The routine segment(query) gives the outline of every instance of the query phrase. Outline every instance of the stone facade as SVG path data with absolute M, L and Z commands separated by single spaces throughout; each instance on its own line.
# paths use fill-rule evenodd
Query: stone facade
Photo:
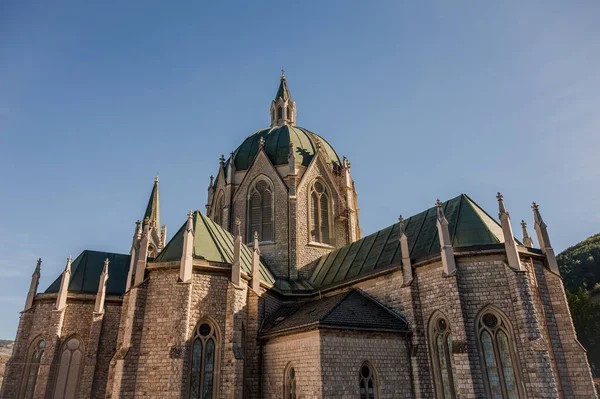
M 481 335 L 482 316 L 490 312 L 499 317 L 507 337 L 506 351 L 512 362 L 515 379 L 513 387 L 521 398 L 596 398 L 584 350 L 577 341 L 560 276 L 551 269 L 553 252 L 542 221 L 536 227 L 545 238 L 544 251 L 516 244 L 507 217 L 490 228 L 497 244 L 463 247 L 440 241 L 434 229 L 428 242 L 430 247 L 444 246 L 444 260 L 439 252 L 425 258 L 390 257 L 390 265 L 320 287 L 314 286 L 313 272 L 327 262 L 323 257 L 360 239 L 357 198 L 348 161 L 331 152 L 316 134 L 300 129 L 293 134 L 305 134 L 304 148 L 291 148 L 310 155 L 310 162 L 300 164 L 291 152 L 285 165 L 263 139 L 282 128 L 295 127 L 297 107 L 290 97 L 274 100 L 272 111 L 282 104 L 287 105 L 281 118 L 272 113 L 272 130 L 264 134 L 248 168 L 235 170 L 236 150 L 227 161 L 222 158 L 216 179 L 210 181 L 206 214 L 221 227 L 197 238 L 218 253 L 232 251 L 233 262 L 215 261 L 181 250 L 181 261 L 145 258 L 150 236 L 138 227 L 132 245 L 134 257 L 121 296 L 108 295 L 102 310 L 95 309 L 96 294 L 68 291 L 65 307 L 57 306 L 59 293 L 32 293 L 21 315 L 12 357 L 8 362 L 0 398 L 24 398 L 32 344 L 43 338 L 46 344 L 31 398 L 54 398 L 63 345 L 72 336 L 83 342 L 84 352 L 75 396 L 81 398 L 198 398 L 194 387 L 201 387 L 206 398 L 284 398 L 287 371 L 293 366 L 295 398 L 361 398 L 361 367 L 371 367 L 376 398 L 484 398 L 491 395 Z M 273 239 L 258 246 L 272 278 L 259 277 L 240 269 L 240 252 L 225 244 L 236 232 L 236 218 L 244 243 L 252 242 L 248 209 L 250 190 L 257 179 L 267 179 L 272 190 Z M 319 323 L 332 310 L 274 335 L 263 334 L 265 323 L 278 323 L 311 303 L 318 314 L 333 296 L 350 290 L 360 291 L 371 302 L 405 324 L 405 330 L 366 326 L 360 321 L 369 317 L 356 307 L 345 311 L 345 328 Z M 330 214 L 317 216 L 331 222 L 326 230 L 332 239 L 328 242 L 312 242 L 311 186 L 317 180 L 327 187 Z M 453 387 L 440 380 L 439 343 L 433 342 L 434 321 L 443 319 L 449 335 L 447 372 L 452 376 Z M 154 236 L 158 237 L 158 180 L 148 207 Z M 156 250 L 173 251 L 181 242 L 161 243 Z M 36 288 L 40 270 L 36 268 L 31 286 Z M 182 279 L 182 270 L 191 270 L 191 278 Z M 408 246 L 413 245 L 414 233 L 408 233 Z M 377 263 L 377 252 L 365 258 Z M 448 262 L 456 263 L 456 270 L 448 270 Z M 288 313 L 273 320 L 282 308 Z M 279 91 L 289 97 L 287 85 Z

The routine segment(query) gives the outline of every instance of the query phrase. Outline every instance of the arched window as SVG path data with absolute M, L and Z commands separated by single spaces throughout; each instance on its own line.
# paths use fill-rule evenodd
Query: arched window
M 311 241 L 328 244 L 331 242 L 330 235 L 330 201 L 328 191 L 325 185 L 321 181 L 317 180 L 313 185 L 311 189 L 310 200 L 310 212 L 311 234 Z
M 148 248 L 148 257 L 153 258 L 156 256 L 155 249 L 153 245 L 149 245 Z
M 218 385 L 218 372 L 219 346 L 218 333 L 215 326 L 209 320 L 200 322 L 195 330 L 192 340 L 191 363 L 190 394 L 190 399 L 211 399 L 217 396 L 216 392 Z
M 289 107 L 287 109 L 287 119 L 290 121 L 292 121 L 293 111 L 292 113 L 292 109 L 293 108 Z
M 373 366 L 368 362 L 364 362 L 360 369 L 359 382 L 360 395 L 360 399 L 377 399 L 378 397 L 376 375 Z
M 248 207 L 249 209 L 248 238 L 247 238 L 250 243 L 254 236 L 254 232 L 258 232 L 259 240 L 264 242 L 267 241 L 273 241 L 273 191 L 271 183 L 264 178 L 256 181 L 249 191 Z
M 429 331 L 430 330 L 429 340 L 433 372 L 435 381 L 436 397 L 440 399 L 456 399 L 456 389 L 454 381 L 453 372 L 452 338 L 450 326 L 446 318 L 440 312 L 431 318 Z
M 285 370 L 284 375 L 284 399 L 296 399 L 296 374 L 293 365 L 289 364 L 288 365 Z
M 279 106 L 277 112 L 277 116 L 278 120 L 282 119 L 283 117 L 283 110 L 281 106 Z
M 510 326 L 506 318 L 496 309 L 491 308 L 483 311 L 479 316 L 476 323 L 482 363 L 484 367 L 482 367 L 486 387 L 489 397 L 503 399 L 519 399 L 519 383 L 517 379 L 518 374 L 515 353 L 513 348 L 512 337 Z
M 44 359 L 46 345 L 44 338 L 40 338 L 32 343 L 29 350 L 24 372 L 23 381 L 20 398 L 25 399 L 30 399 L 34 396 L 39 369 L 41 361 Z
M 224 228 L 223 224 L 224 216 L 223 218 L 224 208 L 224 196 L 222 192 L 220 192 L 216 203 L 216 207 L 214 211 L 214 222 L 220 226 Z
M 63 346 L 60 358 L 60 364 L 55 388 L 54 399 L 67 399 L 76 397 L 76 391 L 80 373 L 83 354 L 83 346 L 80 340 L 76 337 L 70 337 Z

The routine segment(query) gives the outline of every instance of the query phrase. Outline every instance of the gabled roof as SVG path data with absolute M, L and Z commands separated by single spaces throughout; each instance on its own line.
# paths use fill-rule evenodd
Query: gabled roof
M 107 295 L 122 295 L 125 291 L 126 282 L 129 269 L 130 259 L 130 255 L 85 250 L 72 262 L 71 269 L 71 276 L 68 288 L 68 292 L 75 293 L 96 294 L 98 289 L 101 274 L 103 270 L 104 262 L 107 257 L 110 261 L 108 270 Z M 62 274 L 51 284 L 45 292 L 48 293 L 57 293 L 60 288 Z
M 336 250 L 314 261 L 316 265 L 308 282 L 315 288 L 323 287 L 369 273 L 374 270 L 400 264 L 402 256 L 399 241 L 399 222 L 386 228 Z M 448 221 L 453 247 L 466 247 L 499 244 L 504 242 L 501 226 L 465 194 L 461 194 L 457 197 L 443 203 L 443 210 Z M 436 206 L 405 220 L 405 226 L 408 239 L 411 260 L 415 262 L 432 258 L 440 254 L 440 247 L 437 229 L 437 221 Z
M 270 335 L 319 328 L 327 328 L 376 331 L 405 332 L 408 328 L 408 323 L 404 318 L 388 309 L 368 296 L 357 290 L 351 290 L 340 294 L 304 302 L 298 302 L 282 306 L 265 321 L 260 333 L 262 337 Z
M 156 177 L 150 197 L 144 215 L 144 220 L 147 216 L 150 221 L 156 221 L 156 223 L 160 228 L 160 209 L 159 198 L 158 181 L 159 183 L 158 177 Z
M 193 215 L 194 236 L 193 255 L 194 259 L 202 259 L 208 261 L 222 263 L 233 263 L 234 236 L 200 212 L 196 211 Z M 183 249 L 184 234 L 186 222 L 169 242 L 155 260 L 156 262 L 165 261 L 180 261 Z M 251 274 L 252 260 L 252 250 L 242 243 L 241 250 L 241 267 L 243 271 L 249 275 Z M 261 279 L 271 285 L 276 281 L 268 268 L 261 259 L 260 266 L 260 271 Z

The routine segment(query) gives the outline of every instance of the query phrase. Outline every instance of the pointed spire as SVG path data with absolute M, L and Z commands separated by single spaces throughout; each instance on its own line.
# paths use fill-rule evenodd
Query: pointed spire
M 294 143 L 290 140 L 289 146 L 288 159 L 288 165 L 289 169 L 288 173 L 291 175 L 296 175 L 296 166 L 294 150 Z
M 212 175 L 210 175 L 209 189 L 213 188 L 214 176 Z
M 159 191 L 159 179 L 158 174 L 155 178 L 153 187 L 146 209 L 144 216 L 145 221 L 147 217 L 149 222 L 157 226 L 160 226 L 160 214 Z
M 410 258 L 410 252 L 408 242 L 408 238 L 406 234 L 405 227 L 405 221 L 401 214 L 398 219 L 399 220 L 400 242 L 402 259 L 403 271 L 403 276 L 404 284 L 406 285 L 410 284 L 413 280 L 412 266 Z
M 534 245 L 532 240 L 528 232 L 527 225 L 527 223 L 523 220 L 522 219 L 521 224 L 521 225 L 523 233 L 523 243 L 526 247 L 533 248 Z
M 241 230 L 241 220 L 237 217 L 235 221 L 236 228 L 235 230 L 236 234 L 234 242 L 234 248 L 232 268 L 232 274 L 231 279 L 233 284 L 240 287 L 241 279 L 241 247 L 242 243 Z
M 161 240 L 159 248 L 161 250 L 166 246 L 167 230 L 167 225 L 165 224 L 164 223 L 161 227 L 160 240 Z
M 234 152 L 230 152 L 230 157 L 227 164 L 227 176 L 226 180 L 227 184 L 232 184 L 234 181 L 235 168 L 234 161 Z
M 148 251 L 150 240 L 150 225 L 148 222 L 148 218 L 145 218 L 143 225 L 143 232 L 140 240 L 139 247 L 137 253 L 137 257 L 134 283 L 136 286 L 143 282 L 145 278 L 145 272 L 148 255 Z
M 37 261 L 36 266 L 31 278 L 30 288 L 28 293 L 24 310 L 28 310 L 33 306 L 33 302 L 35 297 L 37 293 L 37 289 L 39 284 L 39 280 L 41 272 L 41 265 L 42 261 L 40 257 Z
M 498 192 L 496 197 L 499 205 L 499 219 L 500 219 L 503 232 L 505 250 L 509 266 L 517 270 L 521 270 L 522 268 L 518 251 L 513 233 L 509 214 L 505 207 L 502 194 Z
M 108 267 L 110 262 L 107 257 L 104 262 L 104 266 L 100 278 L 99 285 L 96 297 L 94 312 L 97 314 L 104 314 L 104 306 L 106 294 L 106 288 L 108 277 L 109 277 L 108 272 Z
M 256 294 L 260 294 L 260 252 L 259 245 L 258 232 L 254 231 L 254 238 L 252 260 L 252 289 Z
M 282 68 L 282 74 L 280 78 L 280 83 L 275 97 L 271 104 L 270 110 L 271 116 L 271 127 L 286 125 L 290 125 L 294 126 L 296 122 L 296 111 L 295 102 L 292 100 L 290 92 L 287 85 L 285 74 Z
M 222 154 L 219 159 L 219 161 L 221 168 L 223 168 L 225 161 L 224 155 Z
M 437 221 L 438 235 L 440 244 L 443 269 L 446 275 L 450 275 L 454 274 L 456 270 L 456 266 L 452 244 L 448 226 L 449 224 L 445 216 L 443 209 L 443 203 L 438 199 L 435 204 L 437 208 Z
M 132 245 L 130 251 L 130 264 L 126 284 L 125 291 L 128 291 L 132 284 L 133 274 L 135 270 L 137 262 L 140 243 L 142 232 L 141 224 L 140 220 L 137 220 L 133 238 L 132 241 Z
M 186 226 L 184 232 L 184 240 L 181 260 L 179 277 L 181 282 L 191 282 L 193 271 L 193 258 L 194 236 L 194 226 L 193 219 L 194 215 L 191 209 L 188 214 Z
M 73 257 L 69 256 L 64 270 L 62 274 L 61 283 L 56 302 L 55 307 L 56 310 L 61 310 L 65 308 L 66 304 L 68 291 L 68 287 L 70 282 L 72 258 Z
M 546 257 L 547 262 L 550 269 L 556 274 L 560 274 L 555 254 L 551 245 L 549 237 L 547 230 L 547 226 L 543 220 L 539 211 L 539 206 L 533 201 L 532 206 L 534 216 L 535 228 L 537 235 L 540 248 Z

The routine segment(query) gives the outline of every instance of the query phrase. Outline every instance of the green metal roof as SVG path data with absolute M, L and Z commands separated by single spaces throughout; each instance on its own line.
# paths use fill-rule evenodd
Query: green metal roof
M 107 295 L 122 295 L 125 290 L 130 261 L 130 255 L 85 250 L 72 262 L 71 269 L 71 278 L 69 283 L 68 292 L 77 293 L 93 294 L 97 293 L 101 274 L 103 270 L 105 258 L 110 260 L 108 272 L 109 276 L 107 283 Z M 62 274 L 51 284 L 45 292 L 48 293 L 57 293 L 60 288 Z
M 155 221 L 160 225 L 159 202 L 158 180 L 158 176 L 155 180 L 151 194 L 144 215 L 144 220 L 147 216 L 150 221 Z
M 308 282 L 316 289 L 344 281 L 391 265 L 400 264 L 402 256 L 399 241 L 399 222 L 386 228 L 334 251 L 314 261 L 314 271 Z M 443 205 L 444 212 L 449 225 L 453 247 L 464 247 L 499 244 L 504 242 L 501 226 L 464 193 L 457 197 L 447 201 Z M 405 225 L 411 260 L 414 262 L 427 259 L 439 255 L 440 249 L 437 227 L 437 215 L 435 206 L 405 220 Z
M 261 136 L 264 140 L 264 151 L 274 166 L 288 164 L 288 159 L 290 143 L 292 143 L 295 157 L 297 165 L 308 166 L 315 154 L 317 146 L 315 141 L 319 140 L 329 160 L 341 166 L 341 162 L 339 157 L 331 145 L 324 139 L 318 135 L 306 129 L 300 127 L 284 125 L 275 127 L 262 129 L 254 133 L 245 139 L 243 143 L 235 150 L 233 157 L 236 170 L 247 170 L 250 166 L 259 150 L 259 144 Z
M 282 75 L 280 80 L 280 84 L 274 101 L 277 101 L 278 98 L 282 98 L 284 101 L 288 99 L 292 99 L 286 82 L 285 76 Z
M 214 262 L 227 263 L 233 263 L 233 259 L 234 237 L 227 231 L 200 212 L 196 211 L 193 216 L 194 236 L 193 257 L 197 259 L 201 259 Z M 184 234 L 186 222 L 169 242 L 155 260 L 156 262 L 165 261 L 180 261 L 183 249 Z M 252 265 L 252 250 L 242 243 L 241 254 L 241 269 L 250 276 Z M 260 271 L 261 279 L 269 284 L 274 284 L 275 279 L 261 258 L 260 267 Z

